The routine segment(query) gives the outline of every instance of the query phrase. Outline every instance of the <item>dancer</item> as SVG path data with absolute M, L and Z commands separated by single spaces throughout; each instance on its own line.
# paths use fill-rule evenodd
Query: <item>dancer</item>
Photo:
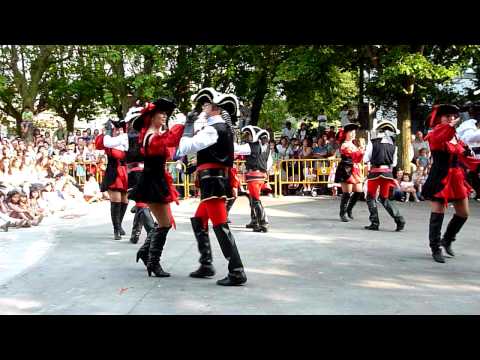
M 246 155 L 246 178 L 249 195 L 248 195 L 251 211 L 251 222 L 245 226 L 248 228 L 253 228 L 253 232 L 267 232 L 269 225 L 263 205 L 260 199 L 261 190 L 268 178 L 268 171 L 272 165 L 272 160 L 268 143 L 269 139 L 269 132 L 258 127 L 249 125 L 241 129 L 247 143 L 240 145 L 235 144 L 235 153 L 241 155 Z M 267 140 L 264 144 L 262 140 Z
M 392 174 L 392 167 L 396 166 L 397 160 L 397 148 L 395 144 L 395 138 L 400 132 L 392 122 L 385 120 L 376 124 L 371 139 L 368 144 L 363 158 L 364 162 L 371 164 L 367 179 L 367 196 L 366 200 L 370 215 L 370 225 L 365 227 L 365 229 L 372 230 L 379 230 L 379 221 L 377 205 L 377 192 L 379 189 L 379 201 L 388 213 L 394 220 L 396 224 L 396 231 L 400 231 L 404 229 L 405 225 L 405 221 L 395 204 L 389 200 L 390 188 L 399 186 L 398 185 Z
M 480 159 L 480 130 L 478 127 L 480 124 L 478 121 L 480 120 L 480 104 L 471 104 L 468 108 L 469 119 L 465 121 L 459 126 L 457 128 L 457 134 L 460 139 L 471 148 L 474 153 L 475 159 Z M 475 199 L 480 201 L 480 178 L 479 174 L 480 168 L 473 171 L 469 171 L 467 174 L 467 178 L 470 184 L 475 192 Z
M 238 109 L 238 101 L 234 95 L 220 94 L 211 88 L 201 89 L 194 99 L 208 117 L 207 125 L 194 135 L 194 130 L 195 113 L 189 114 L 189 120 L 186 125 L 184 135 L 180 141 L 179 152 L 180 156 L 197 152 L 197 176 L 199 183 L 201 198 L 200 204 L 191 222 L 201 256 L 199 260 L 201 266 L 189 276 L 196 278 L 207 278 L 215 275 L 215 270 L 212 264 L 212 256 L 208 230 L 208 219 L 212 222 L 214 231 L 221 248 L 223 254 L 228 261 L 228 276 L 216 282 L 220 286 L 233 286 L 245 284 L 247 280 L 241 259 L 232 234 L 228 226 L 225 200 L 232 197 L 231 170 L 233 163 L 234 150 L 233 135 L 221 114 L 222 109 L 234 108 L 236 113 Z
M 105 127 L 104 133 L 96 137 L 95 144 L 97 150 L 104 150 L 107 156 L 108 162 L 104 178 L 100 187 L 102 192 L 108 191 L 111 204 L 111 217 L 114 233 L 114 240 L 121 240 L 121 236 L 126 234 L 122 227 L 122 223 L 128 204 L 127 192 L 128 184 L 127 171 L 125 161 L 126 153 L 128 150 L 128 137 L 126 133 L 126 123 L 123 121 L 113 121 L 109 120 Z
M 422 196 L 426 199 L 431 201 L 431 211 L 429 227 L 429 243 L 433 258 L 436 262 L 445 263 L 445 259 L 442 252 L 442 245 L 449 256 L 455 256 L 451 244 L 456 240 L 456 236 L 466 221 L 469 215 L 468 196 L 472 189 L 465 179 L 465 173 L 462 166 L 474 171 L 480 162 L 470 155 L 470 150 L 456 135 L 455 126 L 459 121 L 459 108 L 453 105 L 443 104 L 434 106 L 429 117 L 429 126 L 432 130 L 426 137 L 430 147 L 433 162 L 431 169 L 422 190 Z M 443 237 L 441 239 L 441 231 L 445 210 L 449 202 L 453 202 L 455 213 L 448 225 Z
M 142 114 L 143 107 L 132 107 L 128 112 L 125 119 L 128 125 L 128 131 L 129 147 L 126 158 L 128 177 L 128 186 L 130 193 L 140 180 L 144 167 L 144 157 L 141 151 L 141 145 L 139 141 L 139 132 L 132 125 L 133 121 Z M 135 202 L 134 211 L 135 214 L 132 227 L 132 231 L 130 239 L 131 243 L 136 244 L 141 234 L 142 227 L 144 227 L 147 233 L 147 237 L 144 243 L 137 253 L 136 262 L 141 259 L 146 267 L 148 259 L 149 248 L 151 240 L 152 231 L 155 227 L 155 223 L 147 204 L 139 201 Z
M 158 225 L 151 232 L 149 246 L 147 244 L 137 257 L 146 263 L 149 278 L 152 273 L 157 277 L 169 277 L 170 273 L 164 271 L 160 264 L 160 260 L 168 233 L 174 223 L 170 208 L 170 203 L 177 200 L 178 194 L 173 184 L 172 176 L 165 169 L 166 162 L 171 156 L 171 148 L 177 147 L 184 130 L 185 116 L 181 113 L 171 117 L 176 105 L 167 99 L 161 98 L 153 103 L 147 104 L 143 110 L 141 116 L 132 119 L 132 127 L 140 132 L 139 140 L 142 145 L 142 152 L 144 156 L 144 168 L 138 181 L 130 193 L 130 197 L 138 203 L 146 203 L 157 221 Z M 148 248 L 148 259 L 146 259 L 147 246 Z M 165 129 L 169 118 L 168 123 L 169 129 Z
M 362 194 L 362 183 L 360 171 L 358 164 L 362 161 L 364 153 L 363 145 L 359 149 L 353 142 L 356 134 L 356 130 L 359 126 L 354 123 L 346 123 L 337 135 L 337 138 L 341 146 L 340 150 L 341 154 L 341 160 L 336 170 L 334 183 L 341 183 L 342 195 L 340 205 L 340 218 L 344 223 L 349 221 L 345 215 L 347 214 L 350 219 L 354 219 L 352 213 L 353 208 Z

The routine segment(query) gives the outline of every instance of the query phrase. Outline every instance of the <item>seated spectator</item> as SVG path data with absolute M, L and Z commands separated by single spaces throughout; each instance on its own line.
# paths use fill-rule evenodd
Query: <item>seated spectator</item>
M 87 180 L 84 186 L 83 194 L 84 198 L 87 203 L 91 203 L 100 201 L 103 199 L 103 195 L 101 191 L 98 183 L 93 175 L 89 174 L 88 173 L 86 178 Z
M 42 219 L 41 217 L 35 217 L 30 214 L 28 210 L 25 206 L 20 203 L 21 193 L 16 190 L 11 190 L 7 195 L 7 202 L 6 200 L 8 210 L 10 211 L 9 216 L 13 218 L 20 219 L 26 221 L 29 225 L 38 226 Z
M 3 190 L 5 190 L 5 186 L 0 189 L 0 228 L 6 232 L 7 232 L 9 227 L 29 227 L 31 226 L 28 221 L 20 219 L 13 218 L 9 216 L 10 212 L 6 203 L 6 196 Z
M 397 169 L 395 174 L 396 180 L 399 185 L 399 187 L 395 188 L 393 191 L 393 195 L 394 199 L 398 201 L 402 201 L 405 195 L 403 191 L 401 191 L 400 184 L 402 182 L 404 173 L 402 169 Z
M 44 204 L 40 199 L 40 192 L 38 188 L 34 187 L 30 189 L 30 206 L 35 215 L 40 215 L 45 216 L 46 212 L 44 206 L 43 208 Z
M 417 195 L 418 199 L 422 201 L 424 200 L 422 196 L 421 195 L 422 188 L 424 184 L 427 177 L 427 173 L 426 169 L 421 166 L 418 166 L 416 170 L 413 174 L 412 176 L 412 180 L 414 184 L 417 191 Z
M 401 191 L 405 193 L 405 200 L 403 201 L 409 202 L 412 195 L 415 201 L 415 202 L 419 202 L 419 200 L 416 195 L 416 190 L 413 182 L 410 178 L 410 174 L 406 173 L 403 176 L 402 182 L 400 183 L 400 187 Z

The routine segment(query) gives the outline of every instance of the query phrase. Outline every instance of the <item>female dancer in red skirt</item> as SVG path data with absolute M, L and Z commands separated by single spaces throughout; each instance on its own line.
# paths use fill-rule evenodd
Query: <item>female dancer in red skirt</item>
M 138 183 L 130 192 L 130 198 L 138 202 L 146 203 L 157 220 L 158 226 L 152 230 L 151 240 L 148 252 L 148 259 L 142 259 L 146 264 L 148 275 L 152 273 L 157 277 L 167 277 L 171 275 L 164 271 L 160 264 L 160 260 L 168 233 L 174 223 L 169 204 L 178 199 L 178 194 L 174 186 L 172 177 L 166 170 L 165 165 L 167 160 L 171 157 L 172 149 L 177 147 L 183 132 L 186 119 L 182 113 L 170 119 L 168 131 L 164 129 L 167 124 L 167 120 L 171 115 L 176 106 L 173 102 L 161 98 L 155 102 L 147 105 L 142 111 L 142 115 L 133 121 L 133 127 L 140 131 L 139 141 L 142 145 L 142 151 L 144 155 L 144 169 Z M 141 255 L 146 257 L 146 253 Z
M 459 108 L 453 105 L 435 105 L 429 118 L 429 127 L 433 129 L 426 137 L 430 147 L 433 162 L 430 172 L 422 190 L 422 196 L 431 201 L 431 213 L 429 227 L 429 242 L 433 258 L 436 262 L 445 263 L 441 247 L 442 245 L 451 257 L 455 255 L 451 246 L 458 233 L 466 221 L 469 215 L 468 196 L 472 189 L 466 180 L 464 168 L 475 169 L 480 163 L 471 156 L 468 147 L 456 137 L 455 125 L 459 122 Z M 442 240 L 441 231 L 445 210 L 449 202 L 453 202 L 455 213 L 448 225 Z
M 364 150 L 363 146 L 359 148 L 353 143 L 358 125 L 353 123 L 347 123 L 339 133 L 337 137 L 341 145 L 340 151 L 341 153 L 341 160 L 337 167 L 334 183 L 340 183 L 342 188 L 342 196 L 340 204 L 340 218 L 344 223 L 349 221 L 345 215 L 346 213 L 350 219 L 353 219 L 352 212 L 353 208 L 363 192 L 362 186 L 362 182 L 359 165 L 357 165 L 363 161 Z
M 107 156 L 108 162 L 104 177 L 100 187 L 102 192 L 108 191 L 111 204 L 111 218 L 113 226 L 115 240 L 120 240 L 122 235 L 126 234 L 121 225 L 128 205 L 127 191 L 128 187 L 128 182 L 127 171 L 125 161 L 126 153 L 128 150 L 128 137 L 126 133 L 126 123 L 123 121 L 109 121 L 106 126 L 106 134 L 98 135 L 95 141 L 96 150 L 104 150 Z

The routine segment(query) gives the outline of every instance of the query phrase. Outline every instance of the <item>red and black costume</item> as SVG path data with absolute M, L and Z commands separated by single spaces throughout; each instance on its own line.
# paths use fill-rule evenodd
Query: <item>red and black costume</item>
M 359 184 L 362 182 L 361 174 L 359 165 L 363 159 L 364 151 L 360 149 L 351 141 L 346 141 L 346 133 L 357 129 L 359 125 L 352 123 L 347 123 L 337 136 L 338 141 L 342 144 L 340 149 L 341 159 L 336 169 L 334 183 Z M 347 214 L 350 219 L 353 219 L 352 210 L 358 200 L 361 196 L 362 192 L 354 192 L 351 194 L 345 191 L 342 195 L 340 205 L 340 217 L 343 222 L 349 222 L 345 214 Z
M 181 124 L 174 125 L 169 129 L 161 133 L 150 132 L 151 117 L 157 112 L 165 112 L 169 118 L 176 106 L 173 102 L 162 98 L 148 105 L 142 111 L 142 115 L 134 120 L 132 126 L 140 132 L 139 141 L 141 145 L 141 154 L 144 158 L 144 165 L 136 184 L 130 191 L 130 198 L 137 202 L 146 204 L 157 203 L 168 204 L 178 199 L 178 194 L 173 184 L 173 179 L 166 169 L 166 163 L 171 157 L 171 148 L 177 147 L 185 127 Z M 157 277 L 166 277 L 171 275 L 163 271 L 160 265 L 160 260 L 169 230 L 171 226 L 166 227 L 155 227 L 149 237 L 150 243 L 146 242 L 137 255 L 137 262 L 139 258 L 146 264 L 149 275 L 152 271 Z M 169 209 L 171 225 L 176 224 Z
M 388 121 L 383 121 L 376 126 L 374 133 L 376 137 L 372 139 L 367 146 L 364 156 L 364 162 L 371 165 L 367 178 L 367 195 L 366 200 L 370 215 L 369 219 L 371 223 L 369 226 L 365 226 L 365 229 L 372 230 L 378 230 L 380 225 L 376 200 L 378 191 L 379 195 L 379 201 L 388 213 L 394 220 L 397 226 L 396 231 L 402 231 L 405 225 L 405 219 L 401 216 L 399 211 L 395 204 L 389 200 L 390 189 L 399 186 L 392 173 L 392 167 L 396 166 L 397 160 L 397 148 L 395 144 L 395 137 L 399 132 L 392 122 Z
M 256 232 L 268 232 L 268 222 L 264 208 L 260 198 L 261 191 L 268 179 L 268 170 L 271 165 L 270 149 L 268 144 L 269 136 L 268 132 L 255 126 L 246 126 L 241 131 L 250 135 L 251 140 L 244 144 L 235 146 L 235 151 L 237 154 L 246 155 L 246 179 L 249 195 L 248 195 L 251 211 L 251 222 L 245 226 L 252 229 Z M 265 144 L 262 143 L 263 138 L 267 140 Z
M 95 139 L 95 145 L 97 150 L 104 150 L 108 160 L 107 166 L 103 180 L 100 187 L 102 192 L 109 191 L 114 191 L 122 193 L 126 193 L 128 189 L 128 181 L 127 170 L 125 160 L 128 149 L 128 135 L 124 133 L 114 137 L 102 134 Z M 122 235 L 126 234 L 122 227 L 122 223 L 128 204 L 123 202 L 115 202 L 111 201 L 111 217 L 114 230 L 114 240 L 120 240 Z M 109 121 L 107 131 L 110 131 L 112 125 L 118 128 L 122 127 L 125 131 L 125 122 L 121 121 L 115 122 Z
M 242 262 L 234 239 L 227 222 L 227 214 L 225 201 L 233 197 L 233 178 L 232 173 L 234 154 L 234 148 L 233 133 L 221 115 L 209 116 L 207 124 L 193 136 L 194 121 L 197 115 L 191 113 L 187 122 L 184 135 L 181 139 L 177 155 L 182 156 L 193 153 L 197 153 L 197 165 L 196 169 L 200 190 L 200 204 L 191 222 L 201 256 L 199 260 L 200 266 L 198 270 L 190 274 L 191 277 L 209 277 L 215 274 L 208 231 L 208 219 L 212 222 L 214 231 L 221 248 L 223 254 L 228 261 L 228 274 L 226 278 L 219 280 L 216 284 L 228 286 L 244 284 L 247 280 Z M 194 100 L 199 103 L 207 102 L 222 107 L 228 111 L 228 106 L 233 102 L 237 110 L 236 100 L 234 96 L 220 94 L 213 89 L 202 89 Z
M 128 133 L 129 147 L 126 158 L 128 177 L 128 187 L 130 191 L 138 185 L 144 168 L 144 157 L 141 150 L 142 146 L 139 140 L 139 131 L 132 126 L 132 121 L 142 114 L 143 107 L 132 107 L 127 114 L 125 119 L 128 124 Z M 135 203 L 133 210 L 135 214 L 132 227 L 132 231 L 130 241 L 135 244 L 137 243 L 141 234 L 142 227 L 144 227 L 147 233 L 147 237 L 144 243 L 137 253 L 137 262 L 141 258 L 145 265 L 147 264 L 149 248 L 151 240 L 152 231 L 156 225 L 147 204 L 139 201 Z
M 472 156 L 470 150 L 462 141 L 457 138 L 455 128 L 448 123 L 439 123 L 442 115 L 458 115 L 459 109 L 454 105 L 437 105 L 433 108 L 430 118 L 430 126 L 433 130 L 425 137 L 429 143 L 432 159 L 432 165 L 422 190 L 422 196 L 426 199 L 441 203 L 446 207 L 449 202 L 467 199 L 472 189 L 466 179 L 465 171 L 468 169 L 474 171 L 478 168 L 480 161 Z M 450 244 L 455 241 L 455 237 L 468 218 L 454 215 L 441 240 L 441 229 L 445 213 L 432 213 L 430 218 L 429 233 L 429 243 L 434 260 L 438 262 L 445 262 L 440 246 L 444 246 L 447 252 L 453 256 L 453 252 Z

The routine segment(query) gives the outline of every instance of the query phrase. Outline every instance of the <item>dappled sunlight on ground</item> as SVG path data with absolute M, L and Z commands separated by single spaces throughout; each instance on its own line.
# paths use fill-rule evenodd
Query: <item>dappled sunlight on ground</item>
M 300 275 L 287 270 L 276 268 L 263 268 L 265 269 L 253 268 L 249 267 L 244 270 L 248 273 L 254 273 L 266 275 L 281 276 L 285 276 L 289 277 L 294 276 L 298 276 Z

